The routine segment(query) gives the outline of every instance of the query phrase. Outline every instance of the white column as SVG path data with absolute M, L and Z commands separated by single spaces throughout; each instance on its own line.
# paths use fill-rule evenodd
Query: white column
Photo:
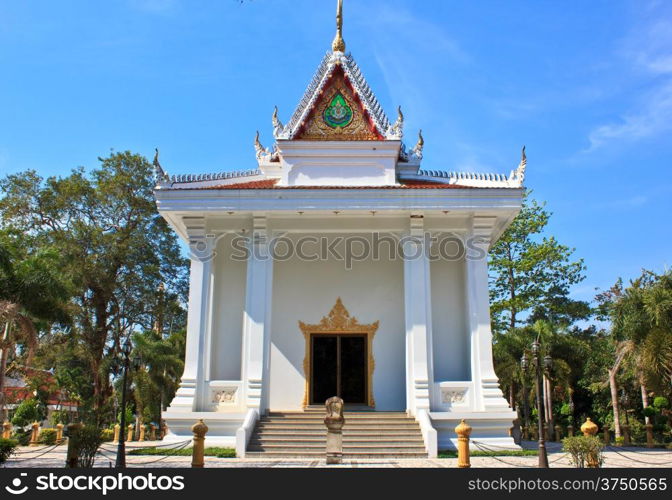
M 265 216 L 253 216 L 253 229 L 247 265 L 246 294 L 243 327 L 243 358 L 242 368 L 246 404 L 248 408 L 257 408 L 261 414 L 267 409 L 268 363 L 270 335 L 273 262 L 270 254 Z
M 487 256 L 496 217 L 484 216 L 474 216 L 472 223 L 472 228 L 466 262 L 466 285 L 469 325 L 471 337 L 471 369 L 474 394 L 473 402 L 475 410 L 479 411 L 508 409 L 508 403 L 504 398 L 494 369 L 492 349 L 492 337 L 489 301 L 489 286 Z
M 190 240 L 190 254 L 191 262 L 185 362 L 184 370 L 178 390 L 168 410 L 176 412 L 185 412 L 198 411 L 205 389 L 205 360 L 206 342 L 209 326 L 208 322 L 210 317 L 209 310 L 211 286 L 212 261 L 214 257 L 214 235 L 205 235 L 205 222 L 203 218 L 191 218 L 186 222 Z
M 432 363 L 431 289 L 430 282 L 430 265 L 427 244 L 424 238 L 424 227 L 422 215 L 413 215 L 410 220 L 410 234 L 404 238 L 403 248 L 404 256 L 404 284 L 405 306 L 406 342 L 406 357 L 407 411 L 412 415 L 416 415 L 419 410 L 430 411 L 430 397 L 433 380 Z

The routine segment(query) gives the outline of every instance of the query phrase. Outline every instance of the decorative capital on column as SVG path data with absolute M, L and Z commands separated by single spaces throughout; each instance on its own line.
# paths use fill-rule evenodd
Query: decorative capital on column
M 410 236 L 422 238 L 424 229 L 424 215 L 421 213 L 412 213 L 410 217 L 409 232 Z
M 490 246 L 497 221 L 497 217 L 493 216 L 489 216 L 475 215 L 472 220 L 472 229 L 471 234 L 472 238 L 472 244 L 477 247 L 483 248 L 487 251 Z
M 262 245 L 267 243 L 268 238 L 267 217 L 264 215 L 253 215 L 252 234 L 252 243 L 255 245 Z
M 424 215 L 421 213 L 412 213 L 409 220 L 409 229 L 407 235 L 401 239 L 404 260 L 409 261 L 418 259 L 421 255 L 428 256 L 428 249 L 430 244 L 424 230 Z
M 187 234 L 189 238 L 190 258 L 202 262 L 206 262 L 212 260 L 215 256 L 216 236 L 213 234 L 206 234 L 206 221 L 204 217 L 184 217 L 183 221 L 185 225 Z

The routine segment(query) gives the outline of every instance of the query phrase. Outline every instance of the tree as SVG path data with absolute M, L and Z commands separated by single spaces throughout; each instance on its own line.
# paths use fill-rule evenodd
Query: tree
M 565 403 L 572 411 L 569 416 L 573 418 L 573 397 L 574 391 L 583 372 L 584 359 L 587 353 L 588 347 L 582 338 L 549 322 L 540 320 L 534 324 L 516 328 L 506 333 L 497 333 L 494 337 L 493 353 L 495 361 L 495 366 L 503 391 L 508 390 L 511 408 L 517 407 L 516 401 L 519 397 L 523 404 L 522 418 L 527 425 L 530 401 L 534 385 L 533 368 L 526 373 L 522 372 L 520 362 L 523 353 L 527 353 L 528 359 L 533 359 L 530 350 L 533 340 L 539 339 L 541 346 L 541 358 L 549 354 L 554 362 L 549 374 L 543 374 L 542 399 L 544 403 L 544 416 L 551 430 L 557 411 Z M 528 394 L 521 391 L 523 379 L 527 382 Z M 567 404 L 565 397 L 569 400 Z M 559 400 L 559 405 L 555 404 Z
M 571 261 L 574 250 L 562 245 L 553 237 L 541 237 L 551 215 L 544 207 L 529 197 L 529 192 L 525 195 L 522 210 L 491 250 L 489 256 L 491 309 L 493 321 L 493 330 L 501 332 L 513 329 L 521 323 L 520 315 L 534 307 L 535 316 L 531 320 L 544 319 L 556 322 L 562 320 L 568 325 L 577 319 L 585 317 L 589 312 L 587 304 L 568 299 L 569 288 L 584 279 L 585 266 L 582 259 Z
M 184 354 L 186 335 L 186 331 L 182 330 L 164 338 L 155 330 L 136 333 L 133 337 L 133 342 L 135 346 L 134 354 L 140 359 L 140 363 L 133 374 L 136 411 L 141 420 L 148 420 L 160 423 L 162 412 L 167 401 L 171 400 L 177 390 L 184 365 Z
M 4 384 L 9 358 L 17 343 L 25 346 L 25 365 L 30 366 L 38 341 L 38 321 L 69 323 L 69 318 L 66 305 L 69 294 L 68 287 L 57 274 L 55 267 L 58 255 L 51 249 L 43 249 L 32 254 L 27 254 L 21 250 L 21 246 L 9 232 L 3 232 L 0 236 L 0 318 L 4 324 L 0 338 L 0 416 L 4 410 Z
M 23 428 L 29 425 L 35 421 L 39 421 L 43 419 L 45 414 L 45 409 L 39 403 L 37 399 L 31 398 L 22 401 L 17 408 L 12 419 L 12 422 L 15 426 Z
M 647 386 L 651 386 L 664 393 L 669 393 L 672 386 L 672 273 L 668 272 L 660 275 L 644 270 L 640 277 L 632 281 L 625 289 L 620 278 L 610 290 L 598 295 L 600 317 L 612 319 L 611 336 L 615 353 L 614 362 L 608 372 L 616 435 L 620 437 L 620 418 L 617 376 L 625 360 L 629 357 L 634 360 L 635 369 L 641 388 L 642 402 L 645 409 L 648 405 L 648 393 Z
M 516 397 L 519 393 L 522 404 L 522 410 L 519 414 L 525 427 L 529 426 L 530 407 L 529 409 L 530 395 L 529 389 L 533 387 L 533 380 L 524 374 L 521 367 L 521 359 L 524 353 L 528 352 L 534 338 L 529 328 L 517 328 L 505 334 L 495 333 L 493 337 L 493 354 L 496 372 L 504 393 L 509 395 L 509 403 L 512 409 L 517 409 Z M 528 393 L 522 392 L 524 377 L 527 384 Z
M 83 348 L 92 382 L 91 406 L 100 416 L 112 393 L 109 373 L 125 339 L 136 329 L 151 329 L 154 300 L 158 287 L 163 283 L 166 291 L 182 298 L 186 297 L 187 279 L 186 260 L 181 256 L 176 237 L 157 212 L 153 196 L 152 166 L 144 157 L 124 151 L 100 159 L 100 166 L 87 175 L 83 168 L 74 169 L 68 177 L 43 179 L 33 171 L 10 175 L 0 183 L 5 195 L 0 204 L 3 226 L 25 230 L 39 247 L 47 246 L 59 249 L 62 273 L 71 277 L 74 289 L 73 312 L 74 326 L 71 333 Z

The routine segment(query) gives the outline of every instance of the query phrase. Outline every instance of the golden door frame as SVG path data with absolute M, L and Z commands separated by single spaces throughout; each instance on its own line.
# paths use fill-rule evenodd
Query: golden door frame
M 327 316 L 324 316 L 318 324 L 309 324 L 299 321 L 299 327 L 304 336 L 305 342 L 305 354 L 303 364 L 305 383 L 304 396 L 302 406 L 306 408 L 309 404 L 311 373 L 311 335 L 348 334 L 358 334 L 366 336 L 367 352 L 367 396 L 368 406 L 375 407 L 375 400 L 373 394 L 373 373 L 375 366 L 372 346 L 374 337 L 379 325 L 379 320 L 369 324 L 360 324 L 358 320 L 351 316 L 338 296 L 335 304 Z

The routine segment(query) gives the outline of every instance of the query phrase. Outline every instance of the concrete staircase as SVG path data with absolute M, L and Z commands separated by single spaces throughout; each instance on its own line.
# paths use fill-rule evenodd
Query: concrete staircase
M 343 430 L 343 450 L 344 458 L 403 458 L 427 457 L 423 439 L 418 423 L 403 412 L 344 411 L 345 424 Z M 318 410 L 308 410 L 304 412 L 272 412 L 260 419 L 250 440 L 246 453 L 246 457 L 310 457 L 321 458 L 325 456 L 326 438 L 326 428 L 323 422 L 325 414 L 322 408 Z

